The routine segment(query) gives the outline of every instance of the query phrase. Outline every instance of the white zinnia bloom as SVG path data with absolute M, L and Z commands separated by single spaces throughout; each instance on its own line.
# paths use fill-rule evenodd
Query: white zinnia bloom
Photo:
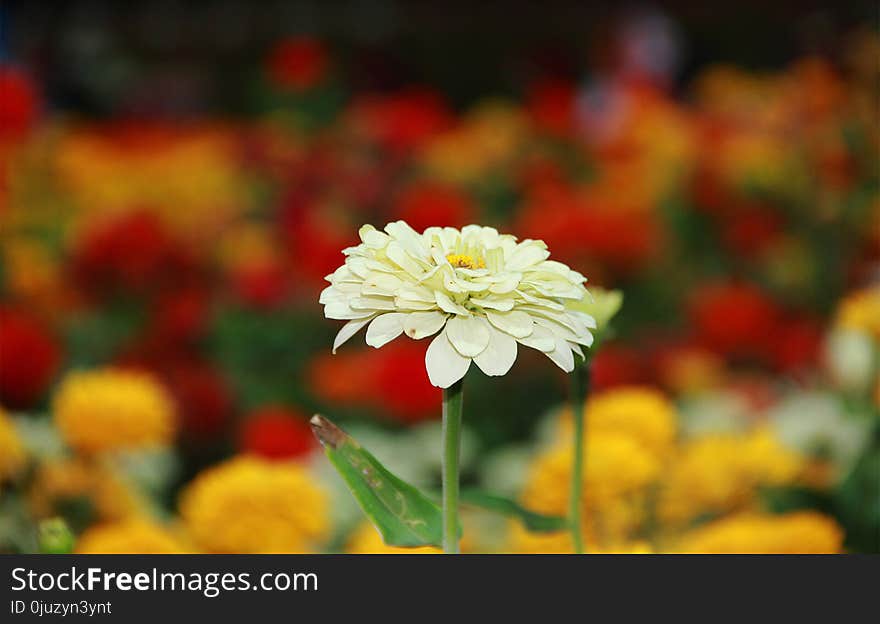
M 542 351 L 567 373 L 574 369 L 574 354 L 583 355 L 580 345 L 591 346 L 596 321 L 588 314 L 567 308 L 565 304 L 587 297 L 584 276 L 559 262 L 549 260 L 545 242 L 531 239 L 518 242 L 515 236 L 499 234 L 494 228 L 469 225 L 462 229 L 433 227 L 420 234 L 403 221 L 389 223 L 382 232 L 367 224 L 360 229 L 361 244 L 343 250 L 346 263 L 326 278 L 331 284 L 319 296 L 327 318 L 349 321 L 334 340 L 333 351 L 367 325 L 366 343 L 377 348 L 404 334 L 416 340 L 437 334 L 426 351 L 426 368 L 432 384 L 445 389 L 463 377 L 473 360 L 486 375 L 498 376 L 507 373 L 516 359 L 518 343 Z

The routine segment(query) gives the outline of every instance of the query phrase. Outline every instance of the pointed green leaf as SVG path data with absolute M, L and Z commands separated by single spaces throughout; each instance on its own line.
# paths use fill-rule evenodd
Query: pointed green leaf
M 317 415 L 310 420 L 313 432 L 321 443 L 328 458 L 342 477 L 362 509 L 380 533 L 386 544 L 403 547 L 436 546 L 442 544 L 442 517 L 440 507 L 416 488 L 400 479 L 390 472 L 370 453 L 345 432 L 324 417 Z
M 530 511 L 512 500 L 507 498 L 476 489 L 464 489 L 459 496 L 463 505 L 469 505 L 511 517 L 514 517 L 521 521 L 528 530 L 534 532 L 550 532 L 563 530 L 567 528 L 567 520 L 563 517 L 545 515 Z

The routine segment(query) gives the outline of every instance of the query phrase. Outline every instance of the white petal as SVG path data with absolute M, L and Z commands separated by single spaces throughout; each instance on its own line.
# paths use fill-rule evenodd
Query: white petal
M 469 313 L 464 307 L 454 302 L 448 295 L 441 291 L 435 291 L 435 299 L 436 303 L 443 311 L 451 314 L 468 315 Z
M 470 302 L 483 308 L 492 309 L 499 311 L 510 311 L 514 306 L 514 299 L 510 297 L 498 297 L 482 298 L 470 297 Z
M 555 350 L 556 346 L 556 339 L 553 333 L 548 329 L 537 324 L 535 324 L 533 333 L 528 337 L 517 339 L 521 344 L 541 351 L 546 353 Z
M 487 309 L 486 314 L 488 319 L 495 327 L 517 338 L 523 338 L 529 336 L 533 331 L 533 321 L 530 315 L 526 312 L 515 310 L 508 312 L 497 312 Z
M 490 341 L 488 347 L 473 360 L 486 375 L 493 376 L 500 376 L 505 374 L 509 371 L 516 359 L 517 353 L 517 343 L 515 338 L 494 328 L 487 322 L 483 320 L 490 333 Z
M 347 323 L 341 328 L 336 337 L 333 344 L 332 351 L 335 355 L 337 349 L 373 319 L 370 317 L 362 320 L 352 320 Z
M 465 376 L 471 362 L 471 358 L 467 358 L 459 354 L 450 343 L 444 330 L 432 341 L 427 350 L 425 359 L 426 367 L 431 385 L 442 388 L 447 388 Z
M 366 337 L 366 343 L 371 346 L 378 348 L 386 344 L 400 335 L 403 331 L 403 325 L 404 313 L 394 313 L 381 314 L 373 320 L 367 330 Z
M 562 338 L 557 338 L 555 350 L 546 353 L 549 358 L 561 368 L 564 372 L 571 372 L 574 368 L 574 356 L 568 342 Z
M 362 319 L 373 316 L 376 310 L 354 310 L 344 301 L 334 301 L 326 304 L 324 309 L 325 317 L 329 319 L 340 320 L 345 320 Z
M 508 259 L 505 268 L 509 271 L 518 271 L 534 265 L 546 259 L 550 255 L 545 246 L 542 242 L 531 240 L 526 240 L 519 244 Z
M 460 354 L 467 357 L 474 357 L 483 352 L 489 344 L 490 335 L 488 328 L 481 319 L 473 316 L 456 316 L 449 319 L 446 325 L 446 332 L 449 340 Z
M 434 334 L 442 328 L 448 318 L 447 314 L 434 310 L 436 311 L 418 312 L 414 312 L 407 315 L 403 322 L 404 333 L 411 338 L 416 339 L 421 339 Z

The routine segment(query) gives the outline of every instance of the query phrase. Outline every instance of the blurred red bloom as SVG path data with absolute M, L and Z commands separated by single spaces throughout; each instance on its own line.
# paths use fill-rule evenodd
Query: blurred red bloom
M 167 385 L 178 404 L 182 427 L 185 434 L 194 439 L 201 439 L 219 434 L 227 424 L 234 406 L 234 396 L 226 379 L 208 363 L 184 360 L 176 362 L 161 361 L 159 369 L 155 371 Z
M 562 81 L 545 81 L 539 83 L 531 88 L 528 97 L 527 106 L 533 120 L 538 127 L 552 134 L 565 136 L 569 136 L 574 132 L 576 91 L 573 85 Z
M 643 356 L 637 350 L 620 344 L 608 343 L 603 345 L 592 358 L 590 370 L 591 374 L 591 384 L 595 390 L 602 390 L 618 386 L 643 384 L 647 382 L 648 378 Z
M 423 182 L 410 187 L 398 196 L 393 212 L 394 219 L 402 219 L 419 232 L 431 226 L 444 226 L 461 227 L 473 221 L 475 214 L 474 205 L 468 196 L 453 187 L 431 182 Z
M 75 244 L 72 261 L 72 272 L 78 284 L 87 292 L 121 292 L 142 294 L 153 290 L 165 283 L 178 283 L 191 265 L 188 255 L 172 238 L 166 227 L 155 214 L 145 211 L 133 211 L 108 220 L 90 224 Z
M 44 325 L 25 313 L 5 308 L 0 308 L 0 400 L 5 406 L 15 409 L 24 409 L 32 406 L 42 397 L 57 372 L 62 356 L 59 344 Z
M 0 66 L 0 94 L 2 94 L 2 106 L 0 106 L 0 139 L 19 139 L 30 130 L 37 116 L 38 97 L 35 85 L 29 76 L 15 68 L 8 66 Z
M 277 262 L 266 262 L 237 268 L 233 271 L 232 280 L 233 289 L 237 297 L 244 303 L 260 309 L 270 309 L 279 305 L 285 298 L 288 292 L 288 275 L 286 269 Z
M 722 237 L 727 247 L 741 256 L 748 257 L 765 251 L 777 240 L 784 229 L 785 224 L 781 215 L 768 206 L 754 206 L 735 211 L 727 218 L 721 228 Z
M 545 186 L 531 197 L 522 211 L 517 231 L 523 236 L 545 240 L 557 259 L 578 266 L 586 259 L 598 261 L 618 270 L 630 271 L 645 263 L 660 249 L 661 235 L 660 225 L 650 213 L 625 206 L 618 206 L 570 189 Z
M 267 68 L 270 79 L 276 86 L 287 89 L 306 90 L 314 87 L 324 79 L 329 69 L 329 61 L 327 52 L 322 42 L 310 37 L 297 37 L 281 40 L 271 53 L 267 61 Z
M 774 363 L 779 370 L 789 373 L 796 373 L 814 368 L 819 362 L 824 336 L 823 326 L 818 321 L 807 318 L 789 319 L 779 324 L 771 344 Z
M 210 314 L 210 297 L 209 293 L 201 289 L 193 287 L 163 293 L 156 301 L 149 332 L 160 343 L 175 345 L 191 343 L 203 334 Z
M 258 409 L 247 415 L 240 431 L 239 442 L 242 451 L 271 459 L 288 459 L 302 457 L 315 448 L 315 440 L 305 415 L 284 406 L 267 406 Z
M 436 92 L 426 89 L 410 89 L 388 96 L 368 96 L 356 101 L 349 113 L 356 127 L 369 138 L 392 152 L 407 152 L 421 146 L 430 138 L 452 126 L 454 119 L 453 115 L 441 96 Z
M 322 282 L 323 278 L 337 268 L 343 261 L 341 250 L 358 242 L 356 233 L 359 226 L 350 222 L 350 213 L 299 194 L 291 194 L 284 202 L 280 210 L 280 227 L 288 244 L 291 267 L 296 274 L 309 280 L 309 289 Z
M 766 354 L 777 327 L 781 312 L 775 302 L 756 286 L 745 283 L 717 283 L 701 287 L 690 300 L 688 312 L 700 342 L 710 348 L 728 356 L 760 357 Z
M 321 355 L 311 365 L 311 382 L 313 390 L 323 400 L 334 403 L 371 408 L 389 417 L 405 422 L 416 422 L 438 416 L 441 403 L 441 393 L 429 383 L 424 364 L 425 349 L 427 345 L 412 341 L 399 340 L 376 350 L 347 350 L 334 355 Z

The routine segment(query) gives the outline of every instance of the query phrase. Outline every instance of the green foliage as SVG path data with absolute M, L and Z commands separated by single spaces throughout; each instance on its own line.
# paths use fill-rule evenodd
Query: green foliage
M 385 468 L 374 456 L 361 446 L 349 435 L 321 416 L 315 416 L 312 420 L 312 428 L 323 447 L 328 458 L 337 470 L 364 512 L 380 533 L 386 544 L 403 547 L 438 546 L 442 543 L 442 519 L 440 507 L 416 488 L 400 479 Z

